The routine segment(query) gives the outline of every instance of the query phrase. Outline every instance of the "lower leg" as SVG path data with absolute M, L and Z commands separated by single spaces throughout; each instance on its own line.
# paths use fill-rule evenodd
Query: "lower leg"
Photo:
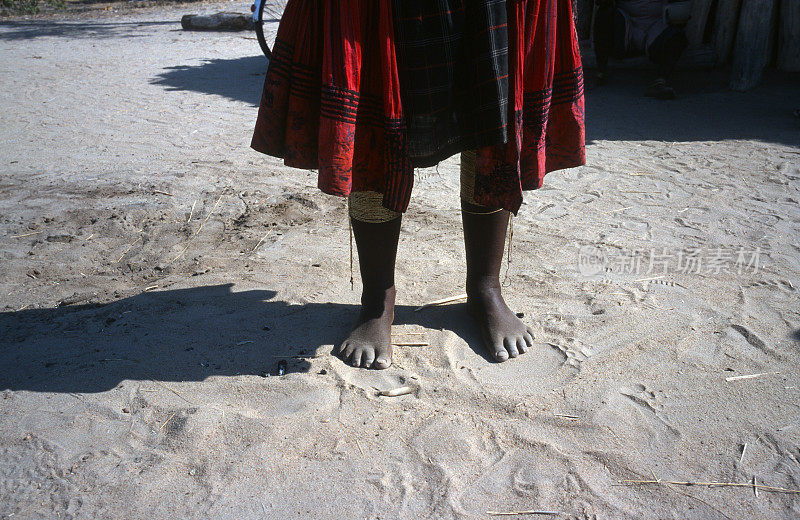
M 655 77 L 648 86 L 645 95 L 662 99 L 674 99 L 675 91 L 667 85 L 667 79 L 671 74 L 680 58 L 688 43 L 684 32 L 674 27 L 670 27 L 657 37 L 649 49 L 649 56 L 657 66 Z
M 533 331 L 522 322 L 505 303 L 501 292 L 500 275 L 505 247 L 506 233 L 509 220 L 509 212 L 503 209 L 488 208 L 474 203 L 475 152 L 464 152 L 462 156 L 462 197 L 461 204 L 467 267 L 466 288 L 468 297 L 467 308 L 480 327 L 486 347 L 495 360 L 504 361 L 511 357 L 516 357 L 533 346 Z
M 611 54 L 614 41 L 614 7 L 613 2 L 601 1 L 595 13 L 593 35 L 593 44 L 597 65 L 597 77 L 598 83 L 602 83 L 605 79 L 607 72 L 609 58 Z
M 396 255 L 402 217 L 397 213 L 392 220 L 380 221 L 393 215 L 376 218 L 377 222 L 364 222 L 351 216 L 351 222 L 357 248 L 362 282 L 361 309 L 355 325 L 348 337 L 338 348 L 338 353 L 343 360 L 354 366 L 381 368 L 387 368 L 391 363 L 391 327 L 394 317 L 394 304 L 395 298 L 394 275 Z

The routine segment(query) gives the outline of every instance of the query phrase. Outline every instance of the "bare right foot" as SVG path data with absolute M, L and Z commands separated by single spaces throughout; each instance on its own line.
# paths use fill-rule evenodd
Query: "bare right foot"
M 384 369 L 390 366 L 392 353 L 391 342 L 391 327 L 394 317 L 395 289 L 393 286 L 374 296 L 362 295 L 362 306 L 355 326 L 349 336 L 336 350 L 337 355 L 345 362 L 355 367 Z

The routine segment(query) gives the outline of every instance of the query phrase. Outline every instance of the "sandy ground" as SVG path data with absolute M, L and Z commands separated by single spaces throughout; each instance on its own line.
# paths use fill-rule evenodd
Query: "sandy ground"
M 290 169 L 247 148 L 266 63 L 251 35 L 181 32 L 180 14 L 225 9 L 248 11 L 248 4 L 237 2 L 94 14 L 85 20 L 0 23 L 0 390 L 0 518 L 489 518 L 489 511 L 557 511 L 556 519 L 695 519 L 798 518 L 800 495 L 750 487 L 625 483 L 624 479 L 746 483 L 800 489 L 800 243 L 800 125 L 790 112 L 800 106 L 799 77 L 774 74 L 750 94 L 726 91 L 724 75 L 684 70 L 674 80 L 682 97 L 672 103 L 643 99 L 640 71 L 620 70 L 607 87 L 587 93 L 588 166 L 550 174 L 543 189 L 529 194 L 515 224 L 506 298 L 538 332 L 535 351 L 501 365 L 489 362 L 461 303 L 413 312 L 419 303 L 462 293 L 464 270 L 457 196 L 457 157 L 420 173 L 400 244 L 395 341 L 425 345 L 396 347 L 394 367 L 382 372 L 350 368 L 328 354 L 354 319 L 359 286 L 351 291 L 345 202 L 317 192 L 314 173 Z M 411 384 L 414 394 L 381 398 L 376 391 Z

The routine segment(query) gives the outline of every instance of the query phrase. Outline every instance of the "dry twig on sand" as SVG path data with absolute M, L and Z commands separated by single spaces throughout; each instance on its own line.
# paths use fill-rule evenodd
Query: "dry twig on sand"
M 426 303 L 414 309 L 414 313 L 424 309 L 428 307 L 441 305 L 465 299 L 467 298 L 467 294 L 459 295 L 441 299 Z
M 191 404 L 196 404 L 169 386 L 159 381 L 151 380 L 153 382 L 165 388 L 173 393 L 182 399 Z
M 759 373 L 744 375 L 727 377 L 725 382 L 730 382 L 742 380 L 752 379 L 764 376 L 771 375 L 776 375 L 780 372 L 765 372 L 763 373 Z
M 115 261 L 115 263 L 119 263 L 124 257 L 134 246 L 136 244 L 140 241 L 142 237 L 140 235 L 139 238 L 127 247 L 120 257 Z
M 37 231 L 16 235 L 12 235 L 8 238 L 20 238 L 43 233 L 45 231 L 41 230 L 43 231 Z
M 525 510 L 521 511 L 504 512 L 492 511 L 487 511 L 486 514 L 493 516 L 507 516 L 530 515 L 561 515 L 562 513 L 557 511 L 535 510 Z
M 158 431 L 160 432 L 166 425 L 176 414 L 178 412 L 173 412 L 163 424 L 159 427 Z
M 256 245 L 252 250 L 252 252 L 255 252 L 267 237 L 270 234 L 268 233 L 267 233 L 260 239 Z
M 792 489 L 774 486 L 764 485 L 754 483 L 728 482 L 713 481 L 707 482 L 685 481 L 668 481 L 660 480 L 620 480 L 617 485 L 638 485 L 655 484 L 664 485 L 669 484 L 673 485 L 690 486 L 727 487 L 743 487 L 757 489 L 770 492 L 800 494 L 800 489 Z
M 216 202 L 194 234 L 189 238 L 186 245 L 182 251 L 174 258 L 169 262 L 171 263 L 176 261 L 182 257 L 188 249 L 191 242 L 200 232 L 203 228 L 208 220 L 215 210 L 221 200 L 222 196 L 221 194 Z

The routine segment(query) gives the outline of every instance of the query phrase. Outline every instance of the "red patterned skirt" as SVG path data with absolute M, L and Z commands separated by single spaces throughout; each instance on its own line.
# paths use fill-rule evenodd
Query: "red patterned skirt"
M 383 0 L 290 0 L 282 18 L 267 74 L 251 147 L 263 153 L 283 158 L 286 165 L 319 170 L 318 187 L 326 193 L 347 197 L 351 191 L 376 191 L 384 194 L 383 205 L 395 211 L 406 211 L 411 194 L 414 166 L 428 166 L 460 151 L 477 149 L 475 201 L 486 206 L 502 207 L 516 213 L 522 203 L 522 191 L 540 187 L 546 172 L 585 164 L 583 78 L 570 0 L 428 0 L 424 3 Z

